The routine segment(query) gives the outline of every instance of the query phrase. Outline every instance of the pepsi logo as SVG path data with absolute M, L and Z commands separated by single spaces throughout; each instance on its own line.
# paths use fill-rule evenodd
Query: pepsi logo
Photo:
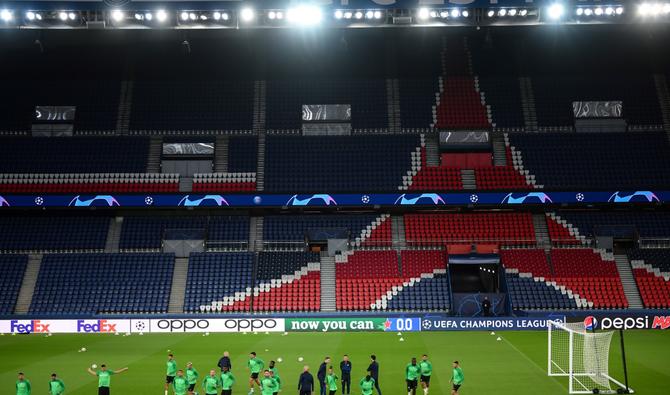
M 586 330 L 594 330 L 597 328 L 598 324 L 598 320 L 593 316 L 589 316 L 584 319 L 584 326 Z

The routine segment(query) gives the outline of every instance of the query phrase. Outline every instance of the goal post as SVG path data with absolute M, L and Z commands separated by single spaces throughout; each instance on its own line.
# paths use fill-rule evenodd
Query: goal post
M 564 323 L 549 321 L 548 328 L 548 376 L 563 376 L 568 377 L 568 388 L 570 394 L 591 394 L 595 393 L 608 394 L 623 393 L 627 386 L 609 375 L 609 353 L 613 332 L 590 332 L 585 329 L 583 323 Z M 628 393 L 633 393 L 632 389 L 628 388 Z

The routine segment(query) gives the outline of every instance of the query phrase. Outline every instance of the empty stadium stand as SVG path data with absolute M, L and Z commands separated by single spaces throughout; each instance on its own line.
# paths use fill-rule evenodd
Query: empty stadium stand
M 632 249 L 628 253 L 635 278 L 639 290 L 645 307 L 652 308 L 666 308 L 670 307 L 670 249 L 654 248 L 647 249 Z
M 252 288 L 252 277 L 254 265 L 254 253 L 192 253 L 189 258 L 189 263 L 184 308 L 185 312 L 190 313 L 212 311 L 236 311 L 243 312 L 250 311 L 251 305 L 251 299 L 243 300 L 243 294 Z
M 0 267 L 2 271 L 2 276 L 0 276 L 0 314 L 5 315 L 12 314 L 14 310 L 28 261 L 28 256 L 24 255 L 0 255 Z
M 662 211 L 581 211 L 561 210 L 556 213 L 562 220 L 571 225 L 571 229 L 576 229 L 580 235 L 591 238 L 597 235 L 604 235 L 630 238 L 636 236 L 643 238 L 665 238 L 669 236 L 670 222 L 670 214 Z
M 4 215 L 0 217 L 0 232 L 3 236 L 0 240 L 0 251 L 8 253 L 36 251 L 37 252 L 100 252 L 104 249 L 110 221 L 110 217 L 94 216 L 74 216 L 70 217 L 48 216 L 32 216 Z
M 36 314 L 46 313 L 53 314 L 148 313 L 163 313 L 167 312 L 175 256 L 167 254 L 64 254 L 60 255 L 44 255 L 29 312 Z

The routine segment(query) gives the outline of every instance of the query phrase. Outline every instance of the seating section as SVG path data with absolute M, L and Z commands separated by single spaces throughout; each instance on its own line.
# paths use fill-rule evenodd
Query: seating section
M 0 315 L 4 315 L 13 314 L 24 275 L 28 259 L 27 255 L 0 255 L 0 270 L 2 270 L 2 276 L 0 276 Z
M 624 117 L 629 124 L 636 125 L 662 125 L 661 113 L 653 79 L 648 75 L 636 75 L 628 73 L 620 75 L 569 75 L 533 76 L 532 80 L 535 99 L 538 123 L 541 126 L 573 126 L 574 122 L 572 103 L 576 101 L 623 101 Z
M 519 273 L 532 274 L 533 277 L 538 277 L 549 278 L 552 276 L 551 269 L 547 261 L 547 258 L 544 250 L 540 249 L 501 249 L 499 253 L 501 261 L 506 269 L 516 269 Z
M 104 249 L 110 222 L 109 217 L 91 215 L 83 217 L 33 216 L 18 216 L 13 215 L 0 217 L 0 251 L 7 252 L 37 251 L 42 252 L 67 252 L 71 251 L 88 252 L 100 252 Z
M 552 243 L 562 245 L 579 245 L 586 236 L 579 235 L 579 231 L 570 224 L 564 219 L 554 213 L 548 213 L 546 216 L 546 222 L 550 238 Z
M 169 193 L 179 191 L 179 174 L 138 173 L 118 173 L 84 174 L 71 173 L 69 174 L 0 174 L 0 192 L 17 193 L 126 193 L 144 192 Z
M 4 137 L 0 139 L 0 173 L 142 173 L 146 172 L 149 149 L 149 139 L 142 137 L 62 137 L 44 138 Z
M 578 307 L 575 299 L 557 287 L 551 285 L 539 278 L 527 274 L 525 275 L 519 273 L 507 272 L 506 276 L 509 293 L 513 308 L 518 309 L 573 309 Z
M 148 131 L 155 130 L 208 132 L 219 130 L 252 130 L 254 82 L 242 80 L 224 80 L 213 78 L 204 80 L 138 80 L 134 82 L 132 108 L 130 126 L 131 130 Z
M 193 192 L 197 193 L 202 192 L 218 192 L 222 193 L 231 192 L 252 192 L 256 191 L 256 173 L 250 173 L 220 173 L 194 174 L 193 183 Z
M 428 215 L 420 214 L 408 214 L 404 215 L 406 238 L 409 243 L 415 245 L 458 244 L 469 244 L 475 242 L 483 242 L 505 244 L 535 244 L 535 236 L 531 213 L 481 213 L 445 214 L 441 213 Z
M 4 98 L 2 107 L 0 111 L 0 131 L 25 131 L 30 130 L 34 120 L 36 106 L 76 106 L 74 125 L 74 131 L 111 131 L 116 129 L 116 125 L 121 85 L 118 80 L 107 80 L 103 78 L 92 80 L 70 80 L 64 79 L 54 70 L 48 70 L 56 74 L 50 74 L 43 70 L 45 74 L 41 76 L 36 73 L 28 80 L 11 78 L 2 80 Z M 69 70 L 72 75 L 79 75 L 75 70 Z M 45 75 L 51 75 L 52 79 L 44 79 Z M 66 61 L 72 64 L 72 57 Z M 107 75 L 103 71 L 98 76 Z M 39 63 L 44 62 L 41 58 Z M 12 73 L 13 77 L 18 74 Z
M 164 234 L 166 230 L 186 229 L 207 231 L 207 243 L 214 250 L 237 248 L 246 248 L 249 237 L 249 219 L 245 216 L 160 216 L 128 216 L 124 218 L 119 244 L 122 251 L 136 251 L 157 250 L 161 248 Z
M 231 136 L 228 141 L 228 173 L 255 173 L 257 169 L 258 145 L 258 138 L 255 136 L 251 137 Z
M 628 308 L 628 302 L 625 296 L 617 268 L 614 260 L 605 260 L 592 249 L 551 249 L 551 260 L 554 272 L 553 281 L 567 288 L 589 302 L 589 307 L 600 308 Z
M 521 152 L 523 165 L 536 179 L 537 183 L 547 188 L 581 189 L 588 188 L 592 190 L 605 189 L 626 190 L 624 189 L 641 190 L 666 187 L 670 184 L 670 162 L 666 161 L 670 154 L 670 146 L 665 133 L 651 132 L 638 132 L 634 133 L 553 133 L 531 134 L 508 134 L 510 143 L 516 150 Z
M 243 294 L 252 288 L 252 276 L 254 264 L 254 253 L 244 253 L 192 253 L 189 258 L 189 264 L 185 295 L 184 312 L 191 313 L 209 311 L 223 311 L 246 312 L 250 311 L 251 299 L 244 300 Z
M 385 250 L 371 251 L 362 250 L 336 257 L 336 281 L 337 309 L 347 311 L 384 310 L 388 309 L 399 310 L 449 310 L 449 294 L 448 283 L 445 278 L 446 270 L 446 257 L 442 251 L 402 251 L 402 270 L 399 264 L 399 257 L 396 251 Z M 423 299 L 430 295 L 435 299 Z
M 386 83 L 384 79 L 365 80 L 361 79 L 343 79 L 339 80 L 329 79 L 308 79 L 303 80 L 272 80 L 267 82 L 267 128 L 277 130 L 289 130 L 302 129 L 302 105 L 331 104 L 346 104 L 351 105 L 351 125 L 353 129 L 388 129 L 387 99 Z
M 380 144 L 379 136 L 365 135 L 367 136 L 267 136 L 266 141 L 265 172 L 265 190 L 271 192 L 301 193 L 338 192 L 397 191 L 402 182 L 403 177 L 411 167 L 411 153 L 419 144 L 419 135 L 388 135 L 383 138 L 384 143 Z
M 670 307 L 670 249 L 652 248 L 654 249 L 635 249 L 629 250 L 628 255 L 630 259 L 636 281 L 645 307 L 652 308 L 666 308 Z
M 420 80 L 399 80 L 400 107 L 400 118 L 402 128 L 411 129 L 421 128 L 422 129 L 428 128 L 434 122 L 433 118 L 432 109 L 435 104 L 435 94 L 439 91 L 438 78 L 436 77 L 432 79 Z
M 66 254 L 64 255 L 45 255 L 42 261 L 30 309 L 33 314 L 72 314 L 167 313 L 174 266 L 174 255 L 166 254 Z
M 490 109 L 494 128 L 511 130 L 524 128 L 524 123 L 523 110 L 518 77 L 503 75 L 484 76 L 479 75 L 479 85 L 484 95 L 485 100 Z
M 441 78 L 438 84 L 440 88 L 440 95 L 436 110 L 436 127 L 447 129 L 487 129 L 491 127 L 488 117 L 486 108 L 481 97 L 479 83 L 477 77 L 462 76 L 457 77 L 451 77 Z
M 263 235 L 264 241 L 304 241 L 308 230 L 344 228 L 349 230 L 351 239 L 361 236 L 362 232 L 376 220 L 376 215 L 348 215 L 270 215 L 264 217 Z
M 517 189 L 515 190 L 533 189 L 533 186 L 528 184 L 524 176 L 511 166 L 495 166 L 493 167 L 475 169 L 476 186 L 478 190 Z
M 626 236 L 637 235 L 642 238 L 662 238 L 670 236 L 670 213 L 659 211 L 618 211 L 614 212 L 600 211 L 578 211 L 562 210 L 557 213 L 560 218 L 564 220 L 578 230 L 579 234 L 591 238 L 597 235 L 610 235 L 616 237 L 622 237 Z

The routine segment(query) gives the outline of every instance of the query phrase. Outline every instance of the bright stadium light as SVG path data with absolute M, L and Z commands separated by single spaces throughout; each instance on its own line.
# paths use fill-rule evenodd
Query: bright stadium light
M 666 3 L 663 8 L 663 12 L 666 14 L 670 14 L 670 3 Z
M 374 18 L 377 19 L 381 19 L 382 17 L 382 12 L 378 10 L 376 11 L 374 11 Z
M 194 13 L 192 12 L 188 14 L 188 16 L 189 20 L 194 21 L 197 19 L 197 15 Z
M 418 16 L 419 18 L 424 20 L 429 18 L 430 12 L 427 8 L 420 8 L 418 11 Z
M 75 20 L 77 15 L 73 12 L 69 12 L 68 15 L 69 20 L 73 21 Z
M 111 15 L 113 20 L 117 22 L 121 22 L 123 20 L 124 16 L 123 12 L 120 10 L 113 10 Z
M 30 11 L 29 11 L 27 12 L 26 13 L 26 19 L 30 21 L 32 21 L 36 19 L 36 14 L 34 12 Z
M 584 14 L 587 16 L 589 16 L 593 15 L 593 10 L 591 8 L 587 8 L 584 10 Z
M 461 15 L 465 18 L 469 17 L 469 11 L 467 10 L 463 10 L 461 13 Z
M 203 14 L 200 15 L 200 20 L 205 21 L 209 20 L 208 19 L 207 15 Z
M 344 15 L 342 11 L 340 10 L 336 10 L 334 14 L 334 17 L 339 20 L 343 18 Z
M 494 10 L 490 10 L 487 12 L 487 16 L 490 18 L 494 16 L 495 15 L 495 11 Z
M 302 5 L 288 10 L 287 15 L 287 20 L 293 23 L 300 25 L 306 26 L 319 24 L 322 19 L 322 13 L 321 9 L 315 6 L 307 5 Z
M 242 9 L 240 14 L 242 21 L 247 22 L 249 22 L 253 20 L 255 16 L 254 10 L 250 8 L 246 8 Z
M 12 20 L 13 18 L 13 13 L 10 11 L 6 9 L 4 9 L 0 11 L 0 17 L 4 22 L 8 22 Z
M 617 7 L 615 10 L 616 14 L 618 15 L 622 15 L 624 11 L 624 8 L 622 7 Z
M 363 13 L 361 11 L 357 11 L 354 15 L 355 19 L 358 19 L 359 20 L 363 18 Z
M 158 10 L 156 13 L 156 19 L 160 22 L 162 22 L 166 21 L 167 17 L 167 14 L 165 10 Z
M 276 18 L 280 20 L 283 19 L 284 15 L 283 12 L 279 11 L 277 11 L 276 14 Z M 227 19 L 227 18 L 228 17 L 224 18 Z
M 60 12 L 59 12 L 58 16 L 61 21 L 66 21 L 68 18 L 68 14 L 66 12 L 62 11 Z
M 134 17 L 137 20 L 143 20 L 144 18 L 144 16 L 142 14 L 136 13 L 135 12 Z
M 351 19 L 353 15 L 353 13 L 348 11 L 344 13 L 344 18 L 347 19 Z
M 513 16 L 512 17 L 517 15 L 517 10 L 513 8 L 508 11 L 509 16 Z
M 563 16 L 564 12 L 564 6 L 559 3 L 555 3 L 548 7 L 548 14 L 549 18 L 553 20 L 557 20 L 561 18 Z
M 596 16 L 602 16 L 604 11 L 603 10 L 601 7 L 597 7 L 594 12 Z
M 144 16 L 145 20 L 150 21 L 154 20 L 153 19 L 153 14 L 150 12 L 148 12 L 144 14 Z
M 438 16 L 438 12 L 434 10 L 431 10 L 429 14 L 431 18 L 437 18 Z
M 499 10 L 498 15 L 501 17 L 503 17 L 507 15 L 507 10 L 503 8 Z
M 189 17 L 189 14 L 186 12 L 181 12 L 180 15 L 180 19 L 183 21 L 187 21 Z
M 274 11 L 269 11 L 268 13 L 268 17 L 271 21 L 272 20 L 276 19 L 276 12 Z
M 440 17 L 445 19 L 449 17 L 449 15 L 448 11 L 441 11 L 440 13 Z
M 453 9 L 451 12 L 451 16 L 454 18 L 458 18 L 461 14 L 459 10 L 457 9 Z
M 576 15 L 578 16 L 582 16 L 584 13 L 584 9 L 582 8 L 577 8 L 576 11 Z
M 519 16 L 525 17 L 527 15 L 528 11 L 529 10 L 523 9 L 521 10 L 520 10 L 519 14 L 521 15 Z
M 605 14 L 609 16 L 613 15 L 615 11 L 614 10 L 612 7 L 606 7 L 605 12 Z

